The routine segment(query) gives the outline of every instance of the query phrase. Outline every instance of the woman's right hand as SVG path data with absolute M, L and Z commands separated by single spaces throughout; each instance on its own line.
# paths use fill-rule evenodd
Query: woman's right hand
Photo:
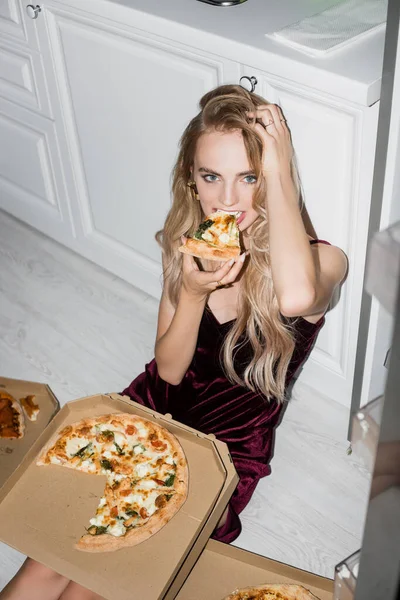
M 235 259 L 232 259 L 226 262 L 220 267 L 213 271 L 201 271 L 193 257 L 187 254 L 183 254 L 182 284 L 187 294 L 200 300 L 205 300 L 210 293 L 223 286 L 232 284 L 237 278 L 243 266 L 246 254 L 244 253 Z

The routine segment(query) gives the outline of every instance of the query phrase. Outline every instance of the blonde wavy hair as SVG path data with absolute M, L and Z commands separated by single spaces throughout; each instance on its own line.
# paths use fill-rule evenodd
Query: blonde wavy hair
M 155 235 L 164 252 L 164 284 L 167 295 L 173 305 L 177 306 L 181 285 L 182 255 L 178 250 L 182 235 L 190 237 L 194 234 L 203 218 L 200 203 L 193 200 L 192 192 L 187 184 L 191 177 L 197 143 L 200 136 L 209 131 L 230 132 L 234 130 L 241 130 L 249 162 L 257 178 L 252 204 L 258 215 L 248 235 L 250 258 L 241 280 L 238 297 L 238 315 L 224 341 L 221 352 L 222 365 L 229 381 L 265 395 L 268 400 L 275 399 L 281 403 L 285 400 L 286 374 L 295 346 L 293 320 L 281 315 L 273 285 L 269 252 L 268 217 L 265 203 L 266 189 L 265 180 L 262 174 L 262 141 L 253 128 L 254 120 L 247 117 L 246 111 L 254 111 L 256 106 L 269 103 L 265 99 L 236 85 L 223 85 L 204 95 L 200 101 L 200 112 L 190 121 L 181 138 L 179 154 L 172 173 L 173 178 L 172 191 L 173 201 L 163 229 Z M 241 376 L 235 369 L 234 358 L 238 350 L 248 342 L 252 348 L 252 357 Z M 294 158 L 292 164 L 292 177 L 300 197 L 300 186 Z

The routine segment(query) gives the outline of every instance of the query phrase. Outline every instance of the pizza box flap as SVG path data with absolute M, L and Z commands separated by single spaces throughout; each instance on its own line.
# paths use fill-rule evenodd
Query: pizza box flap
M 131 600 L 133 588 L 137 596 L 152 600 L 164 598 L 179 571 L 185 571 L 185 578 L 207 541 L 206 526 L 215 527 L 237 483 L 237 475 L 222 443 L 176 422 L 168 416 L 161 415 L 116 394 L 108 395 L 96 395 L 67 403 L 50 423 L 17 469 L 0 492 L 0 540 L 108 599 Z M 90 518 L 94 515 L 105 484 L 105 477 L 86 474 L 53 465 L 38 467 L 35 461 L 41 449 L 56 431 L 68 424 L 84 418 L 118 412 L 129 412 L 157 422 L 177 436 L 185 453 L 189 468 L 189 493 L 186 502 L 172 520 L 155 535 L 137 546 L 110 553 L 87 553 L 76 550 L 73 545 L 84 533 Z M 202 542 L 200 547 L 196 544 L 200 538 Z
M 236 589 L 272 583 L 296 584 L 304 586 L 321 600 L 333 600 L 334 582 L 331 580 L 229 545 L 210 539 L 189 575 L 175 600 L 222 600 Z
M 0 489 L 6 481 L 19 465 L 28 451 L 56 413 L 59 411 L 59 403 L 48 385 L 40 383 L 1 377 L 0 378 L 0 391 L 5 391 L 14 397 L 17 401 L 29 395 L 35 395 L 34 402 L 39 405 L 40 411 L 36 421 L 30 421 L 23 410 L 25 421 L 25 431 L 24 436 L 20 439 L 10 439 L 0 438 Z

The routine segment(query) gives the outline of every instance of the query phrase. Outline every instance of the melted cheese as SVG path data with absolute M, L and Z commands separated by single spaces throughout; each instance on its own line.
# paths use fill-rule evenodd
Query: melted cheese
M 126 531 L 126 529 L 122 521 L 118 520 L 116 520 L 114 524 L 109 526 L 107 532 L 108 533 L 114 536 L 119 537 L 125 535 Z
M 87 459 L 82 462 L 81 466 L 83 470 L 93 473 L 97 471 L 96 466 L 91 460 Z
M 218 238 L 221 243 L 226 245 L 230 242 L 230 238 L 228 234 L 227 233 L 223 233 L 219 235 Z
M 203 232 L 201 234 L 201 238 L 207 242 L 218 247 L 228 246 L 239 247 L 239 231 L 236 218 L 237 214 L 228 214 L 222 211 L 218 211 L 206 217 L 205 221 L 212 221 L 212 225 Z
M 122 450 L 125 446 L 127 441 L 125 436 L 120 433 L 116 432 L 114 434 L 114 439 L 115 441 Z
M 135 468 L 135 474 L 139 477 L 141 478 L 146 476 L 147 475 L 152 472 L 152 467 L 151 469 L 150 465 L 145 463 L 146 464 L 138 464 Z
M 140 483 L 140 487 L 145 490 L 152 489 L 159 487 L 159 486 L 155 481 L 151 479 L 146 479 L 148 480 L 142 480 Z
M 67 456 L 71 457 L 75 455 L 77 452 L 90 443 L 90 440 L 85 438 L 73 437 L 75 438 L 68 439 L 66 443 L 66 450 Z

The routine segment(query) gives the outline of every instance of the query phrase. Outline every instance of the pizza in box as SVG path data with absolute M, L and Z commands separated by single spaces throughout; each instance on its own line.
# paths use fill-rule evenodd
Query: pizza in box
M 159 424 L 129 413 L 117 413 L 88 418 L 64 427 L 53 436 L 42 451 L 37 464 L 44 467 L 55 465 L 80 471 L 93 475 L 102 475 L 106 477 L 106 484 L 95 515 L 91 518 L 85 534 L 76 542 L 76 548 L 83 551 L 96 552 L 112 551 L 136 545 L 150 538 L 169 522 L 185 502 L 188 490 L 188 470 L 187 461 L 180 443 L 173 434 Z

